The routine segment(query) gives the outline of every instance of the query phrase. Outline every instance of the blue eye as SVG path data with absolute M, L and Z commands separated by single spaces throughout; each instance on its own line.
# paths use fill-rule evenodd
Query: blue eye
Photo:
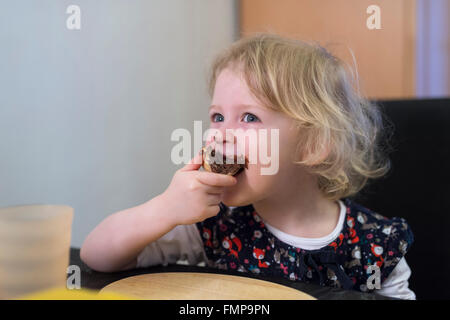
M 213 122 L 223 122 L 224 120 L 224 119 L 223 115 L 219 114 L 220 113 L 216 113 L 211 116 L 213 117 L 211 117 Z
M 260 121 L 255 115 L 248 113 L 246 113 L 243 119 L 245 123 L 246 122 L 256 122 Z

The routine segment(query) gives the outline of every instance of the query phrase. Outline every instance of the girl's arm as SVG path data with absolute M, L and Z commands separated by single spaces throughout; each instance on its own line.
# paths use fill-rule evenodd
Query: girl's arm
M 202 153 L 199 153 L 190 163 L 176 172 L 169 186 L 165 192 L 145 203 L 116 213 L 108 217 L 97 226 L 88 236 L 83 243 L 80 254 L 82 260 L 92 269 L 105 272 L 110 272 L 134 268 L 137 263 L 137 257 L 147 245 L 157 240 L 178 225 L 187 225 L 202 221 L 217 214 L 220 210 L 219 203 L 224 188 L 235 185 L 237 181 L 235 177 L 215 173 L 198 171 L 202 162 Z
M 381 289 L 375 291 L 381 295 L 400 299 L 415 300 L 416 296 L 414 292 L 409 288 L 409 284 L 408 280 L 411 275 L 411 270 L 408 265 L 405 258 L 404 256 L 395 267 L 394 269 L 385 281 L 381 285 Z
M 161 237 L 175 227 L 176 223 L 167 211 L 167 202 L 162 194 L 140 205 L 124 210 L 120 211 L 109 216 L 101 223 L 88 235 L 83 244 L 80 253 L 81 259 L 91 268 L 98 271 L 106 272 L 110 272 L 128 269 L 136 267 L 136 259 L 138 255 L 145 247 L 145 246 Z
M 206 254 L 202 237 L 196 224 L 189 225 L 178 225 L 159 239 L 147 245 L 142 252 L 138 255 L 136 268 L 151 267 L 151 266 L 160 265 L 166 266 L 170 264 L 179 264 L 197 265 L 200 263 L 206 264 L 208 261 Z

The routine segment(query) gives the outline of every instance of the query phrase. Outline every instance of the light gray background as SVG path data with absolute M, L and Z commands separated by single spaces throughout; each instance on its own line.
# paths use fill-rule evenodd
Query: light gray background
M 237 38 L 237 1 L 223 0 L 167 0 L 135 1 L 117 0 L 90 1 L 76 0 L 69 1 L 47 0 L 11 1 L 0 1 L 0 206 L 8 206 L 38 203 L 71 205 L 75 210 L 72 232 L 72 245 L 79 247 L 89 232 L 107 215 L 142 203 L 164 191 L 177 167 L 170 161 L 170 152 L 175 143 L 169 138 L 175 128 L 185 128 L 193 132 L 193 120 L 208 121 L 207 112 L 210 101 L 207 91 L 206 77 L 212 57 Z M 66 25 L 66 9 L 71 3 L 81 7 L 81 30 L 67 30 Z

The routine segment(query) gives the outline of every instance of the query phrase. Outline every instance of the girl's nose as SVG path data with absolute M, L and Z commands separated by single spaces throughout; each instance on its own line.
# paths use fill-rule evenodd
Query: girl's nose
M 235 144 L 236 142 L 236 137 L 234 134 L 234 129 L 232 128 L 221 128 L 220 130 L 220 134 L 215 137 L 215 141 L 218 143 L 229 144 Z
M 224 153 L 228 155 L 233 155 L 237 153 L 237 139 L 233 132 L 233 130 L 229 128 L 225 129 L 219 129 L 213 134 L 211 139 L 211 143 L 214 143 L 217 149 L 222 153 Z
M 234 135 L 234 131 L 235 129 L 228 127 L 222 127 L 220 128 L 212 128 L 208 129 L 210 130 L 207 137 L 207 143 L 211 143 L 213 142 L 223 144 L 229 143 L 230 144 L 236 143 L 236 136 Z

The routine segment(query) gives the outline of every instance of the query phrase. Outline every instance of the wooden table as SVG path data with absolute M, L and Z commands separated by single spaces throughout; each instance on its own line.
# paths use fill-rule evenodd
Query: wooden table
M 160 273 L 144 274 L 130 277 L 119 280 L 108 285 L 100 291 L 103 293 L 108 292 L 120 294 L 139 299 L 164 300 L 317 300 L 317 299 L 305 293 L 293 288 L 267 281 L 240 276 L 199 272 L 166 272 Z
M 204 273 L 217 275 L 222 274 L 236 276 L 244 278 L 269 281 L 274 284 L 278 284 L 299 290 L 317 299 L 334 300 L 390 300 L 390 298 L 379 295 L 375 293 L 364 293 L 353 290 L 345 290 L 305 283 L 296 281 L 296 282 L 281 278 L 268 278 L 250 274 L 227 271 L 204 267 L 181 265 L 158 266 L 146 268 L 142 268 L 112 273 L 105 273 L 92 270 L 81 261 L 78 248 L 71 248 L 70 264 L 79 266 L 81 270 L 81 288 L 100 290 L 116 281 L 130 277 L 140 275 L 174 272 Z

